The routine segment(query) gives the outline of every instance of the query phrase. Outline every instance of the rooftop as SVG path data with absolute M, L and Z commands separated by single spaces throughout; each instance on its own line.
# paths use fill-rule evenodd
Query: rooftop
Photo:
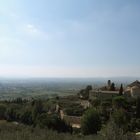
M 140 82 L 137 80 L 135 81 L 129 85 L 127 86 L 130 87 L 134 87 L 135 86 L 140 87 Z

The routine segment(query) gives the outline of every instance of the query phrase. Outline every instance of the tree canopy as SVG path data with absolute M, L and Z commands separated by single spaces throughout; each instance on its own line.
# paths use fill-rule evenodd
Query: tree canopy
M 82 133 L 85 135 L 92 134 L 96 134 L 98 130 L 99 131 L 101 128 L 101 121 L 99 113 L 94 109 L 92 108 L 88 110 L 87 110 L 83 116 L 81 124 Z

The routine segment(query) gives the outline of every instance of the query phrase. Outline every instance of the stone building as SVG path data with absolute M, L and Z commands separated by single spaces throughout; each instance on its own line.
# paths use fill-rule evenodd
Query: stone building
M 136 81 L 127 86 L 126 90 L 125 91 L 125 95 L 130 96 L 135 98 L 140 97 L 140 83 L 137 79 Z

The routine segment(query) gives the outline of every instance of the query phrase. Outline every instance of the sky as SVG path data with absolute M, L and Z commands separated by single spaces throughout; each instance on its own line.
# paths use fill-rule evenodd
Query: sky
M 102 77 L 131 76 L 140 77 L 140 4 L 140 0 L 0 0 L 0 77 Z

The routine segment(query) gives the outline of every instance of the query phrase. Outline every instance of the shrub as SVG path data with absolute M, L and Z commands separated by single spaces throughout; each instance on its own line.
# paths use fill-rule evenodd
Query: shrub
M 99 114 L 95 109 L 91 108 L 92 109 L 87 110 L 83 116 L 81 124 L 82 133 L 85 135 L 92 134 L 97 134 L 97 130 L 98 132 L 101 128 L 101 120 Z

